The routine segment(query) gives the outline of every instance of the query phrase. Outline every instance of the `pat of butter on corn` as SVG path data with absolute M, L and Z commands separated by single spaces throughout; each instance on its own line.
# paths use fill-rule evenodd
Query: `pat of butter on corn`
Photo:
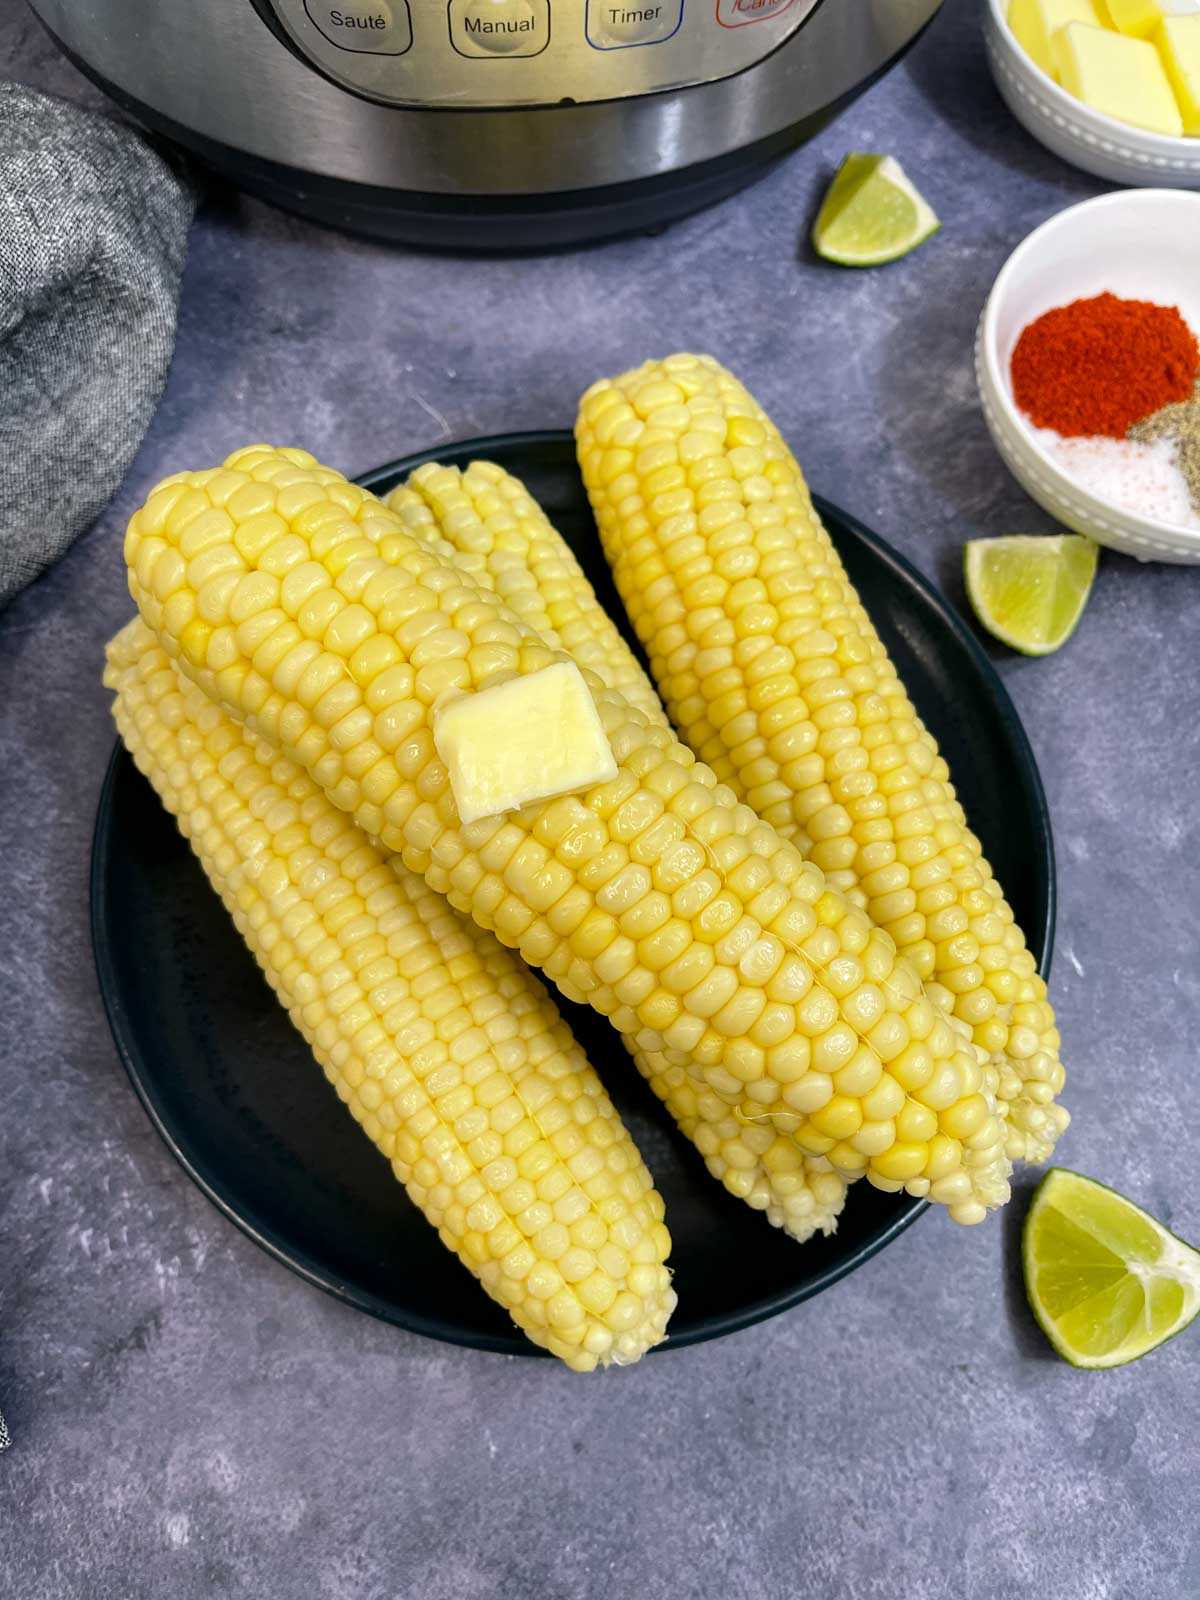
M 1072 21 L 1054 37 L 1053 50 L 1058 78 L 1064 89 L 1095 110 L 1152 132 L 1177 137 L 1184 135 L 1182 117 L 1157 50 L 1149 42 Z
M 498 685 L 452 699 L 435 712 L 433 733 L 437 753 L 445 765 L 460 818 L 464 824 L 613 779 L 619 771 L 594 702 L 579 669 L 572 663 L 557 663 Z

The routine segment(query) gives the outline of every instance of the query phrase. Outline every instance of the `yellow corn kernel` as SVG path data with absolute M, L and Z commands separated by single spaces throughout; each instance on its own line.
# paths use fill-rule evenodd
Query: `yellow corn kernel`
M 941 1111 L 937 1119 L 941 1131 L 953 1139 L 968 1140 L 984 1125 L 989 1114 L 987 1105 L 982 1095 L 972 1095 Z
M 901 1141 L 927 1143 L 933 1139 L 940 1129 L 937 1115 L 926 1107 L 917 1102 L 908 1100 L 896 1120 L 897 1135 Z
M 835 1095 L 822 1107 L 810 1114 L 809 1123 L 819 1133 L 838 1140 L 849 1139 L 862 1126 L 863 1118 L 860 1102 L 848 1096 Z
M 901 1182 L 916 1178 L 923 1172 L 929 1158 L 928 1147 L 922 1143 L 908 1143 L 897 1141 L 885 1153 L 870 1158 L 871 1171 L 885 1178 Z

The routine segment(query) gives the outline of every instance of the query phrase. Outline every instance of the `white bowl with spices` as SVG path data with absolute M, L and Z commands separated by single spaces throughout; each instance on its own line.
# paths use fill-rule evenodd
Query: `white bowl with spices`
M 1179 455 L 1177 446 L 1129 447 L 1131 481 L 1107 492 L 1097 492 L 1098 471 L 1080 471 L 1080 457 L 1058 447 L 1075 444 L 1039 429 L 1015 402 L 1011 358 L 1024 329 L 1051 310 L 1104 294 L 1176 309 L 1194 333 L 1200 332 L 1200 195 L 1174 190 L 1124 190 L 1068 208 L 1041 225 L 1016 248 L 997 277 L 979 323 L 975 355 L 977 378 L 986 424 L 1002 459 L 1033 499 L 1065 526 L 1139 559 L 1200 564 L 1200 505 L 1179 468 L 1167 468 Z
M 1008 21 L 1010 0 L 987 0 L 984 21 L 985 44 L 990 67 L 998 90 L 1015 117 L 1043 145 L 1060 158 L 1088 172 L 1123 185 L 1162 185 L 1200 189 L 1200 137 L 1155 133 L 1094 109 L 1068 92 L 1034 61 L 1017 39 Z

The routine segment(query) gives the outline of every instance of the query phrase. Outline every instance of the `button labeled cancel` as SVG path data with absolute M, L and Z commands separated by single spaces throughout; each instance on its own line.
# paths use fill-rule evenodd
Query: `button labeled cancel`
M 661 42 L 671 37 L 678 29 L 682 18 L 683 0 L 643 0 L 639 3 L 625 3 L 621 0 L 588 0 L 587 15 L 587 35 L 589 43 L 596 49 L 618 49 Z
M 540 54 L 548 45 L 550 33 L 549 0 L 450 0 L 448 13 L 451 45 L 459 54 L 476 58 L 525 57 Z
M 350 3 L 334 6 L 315 0 L 305 0 L 305 11 L 314 25 L 327 40 L 338 48 L 349 52 L 394 55 L 406 54 L 412 43 L 411 21 L 407 0 L 373 0 L 369 3 Z
M 792 4 L 794 0 L 717 0 L 716 14 L 719 24 L 728 28 L 743 26 L 779 15 Z

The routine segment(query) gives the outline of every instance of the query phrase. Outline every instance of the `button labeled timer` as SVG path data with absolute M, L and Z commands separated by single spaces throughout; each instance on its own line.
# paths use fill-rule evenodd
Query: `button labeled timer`
M 586 28 L 588 41 L 595 49 L 608 50 L 665 42 L 679 30 L 683 14 L 683 0 L 587 0 Z

